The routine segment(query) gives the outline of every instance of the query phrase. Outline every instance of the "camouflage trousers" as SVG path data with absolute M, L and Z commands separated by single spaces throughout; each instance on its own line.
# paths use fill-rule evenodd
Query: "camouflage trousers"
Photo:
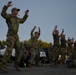
M 66 49 L 65 48 L 61 48 L 61 63 L 65 64 L 63 63 L 65 63 L 66 55 Z
M 16 63 L 20 61 L 20 45 L 18 35 L 17 37 L 11 36 L 7 36 L 7 41 L 6 39 L 7 44 L 6 42 L 7 46 L 7 47 L 4 55 L 2 60 L 6 65 L 7 63 L 10 59 L 12 52 L 13 48 L 15 48 L 15 61 Z
M 69 57 L 73 52 L 73 51 L 72 47 L 68 47 L 67 54 Z
M 55 64 L 56 66 L 59 56 L 59 47 L 55 46 L 51 52 L 51 57 L 50 62 L 51 64 Z
M 31 56 L 30 63 L 33 64 L 38 65 L 39 59 L 39 50 L 34 48 L 32 48 L 31 51 Z

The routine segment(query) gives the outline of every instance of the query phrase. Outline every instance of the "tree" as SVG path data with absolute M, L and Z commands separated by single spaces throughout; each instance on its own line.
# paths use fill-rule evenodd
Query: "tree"
M 42 42 L 42 44 L 41 48 L 48 48 L 49 44 L 46 42 Z
M 2 45 L 6 45 L 6 41 L 4 40 L 2 41 L 1 42 Z

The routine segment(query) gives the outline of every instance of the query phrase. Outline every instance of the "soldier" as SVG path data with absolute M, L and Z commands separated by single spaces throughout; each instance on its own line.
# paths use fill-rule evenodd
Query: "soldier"
M 57 25 L 56 25 L 52 33 L 54 42 L 53 45 L 53 52 L 52 50 L 53 54 L 52 62 L 53 60 L 53 65 L 57 65 L 57 63 L 59 56 L 59 39 L 60 35 L 59 37 L 59 31 L 57 29 Z
M 35 25 L 31 32 L 31 57 L 30 61 L 31 65 L 35 64 L 36 66 L 40 64 L 38 64 L 39 60 L 39 46 L 38 39 L 40 35 L 40 28 L 38 28 L 38 32 L 37 30 L 33 35 L 33 33 L 36 28 L 36 27 Z M 34 64 L 34 62 L 35 62 L 35 63 Z
M 51 67 L 53 63 L 53 61 L 52 63 L 53 51 L 53 47 L 52 43 L 50 43 L 48 49 L 48 53 L 50 64 Z
M 74 38 L 70 39 L 70 36 L 67 41 L 68 47 L 68 51 L 67 52 L 69 57 L 73 52 L 73 48 L 72 44 L 74 43 L 74 39 L 72 39 Z
M 15 67 L 17 71 L 20 71 L 20 69 L 18 65 L 20 58 L 20 46 L 18 33 L 19 25 L 20 23 L 24 23 L 26 20 L 28 16 L 28 10 L 25 11 L 25 16 L 24 14 L 23 18 L 19 18 L 17 17 L 18 13 L 20 10 L 21 9 L 14 8 L 11 10 L 11 14 L 7 14 L 6 12 L 9 7 L 12 6 L 11 2 L 12 4 L 11 0 L 9 3 L 8 1 L 8 4 L 4 6 L 2 10 L 1 15 L 6 21 L 8 27 L 7 38 L 6 43 L 7 41 L 7 47 L 3 58 L 1 63 L 0 64 L 0 70 L 4 71 L 2 72 L 7 72 L 7 68 L 6 68 L 8 60 L 9 60 L 12 52 L 13 46 L 15 48 L 16 56 L 15 54 L 16 59 L 15 57 L 14 67 Z
M 30 63 L 29 62 L 31 56 L 30 47 L 31 49 L 30 44 L 26 43 L 28 44 L 23 43 L 22 47 L 23 45 L 22 49 L 23 53 L 21 57 L 21 59 L 19 65 L 21 67 L 30 67 Z M 24 65 L 25 64 L 27 65 Z
M 66 42 L 65 35 L 63 33 L 64 33 L 64 29 L 62 29 L 62 32 L 60 35 L 61 40 L 60 38 L 61 44 L 61 50 L 60 48 L 61 52 L 60 50 L 61 58 L 61 64 L 64 64 L 65 63 L 66 53 Z

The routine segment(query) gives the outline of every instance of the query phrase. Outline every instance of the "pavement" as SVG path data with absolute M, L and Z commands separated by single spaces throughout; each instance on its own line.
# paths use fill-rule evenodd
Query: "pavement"
M 38 66 L 34 66 L 30 68 L 26 67 L 27 68 L 21 68 L 21 71 L 19 72 L 14 69 L 16 68 L 14 68 L 12 63 L 9 63 L 8 66 L 8 73 L 4 73 L 0 71 L 0 75 L 66 75 L 64 74 L 69 75 L 76 75 L 76 68 L 69 68 L 65 65 L 59 65 L 55 67 L 50 67 L 49 64 L 44 64 L 41 66 L 36 67 Z

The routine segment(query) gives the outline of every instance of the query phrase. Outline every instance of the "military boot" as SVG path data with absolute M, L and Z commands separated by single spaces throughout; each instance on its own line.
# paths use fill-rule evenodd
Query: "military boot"
M 14 67 L 15 67 L 17 71 L 21 71 L 20 67 L 19 69 L 19 64 L 20 63 L 16 62 L 14 63 Z
M 8 72 L 6 66 L 6 64 L 2 62 L 0 62 L 0 70 L 4 72 Z

